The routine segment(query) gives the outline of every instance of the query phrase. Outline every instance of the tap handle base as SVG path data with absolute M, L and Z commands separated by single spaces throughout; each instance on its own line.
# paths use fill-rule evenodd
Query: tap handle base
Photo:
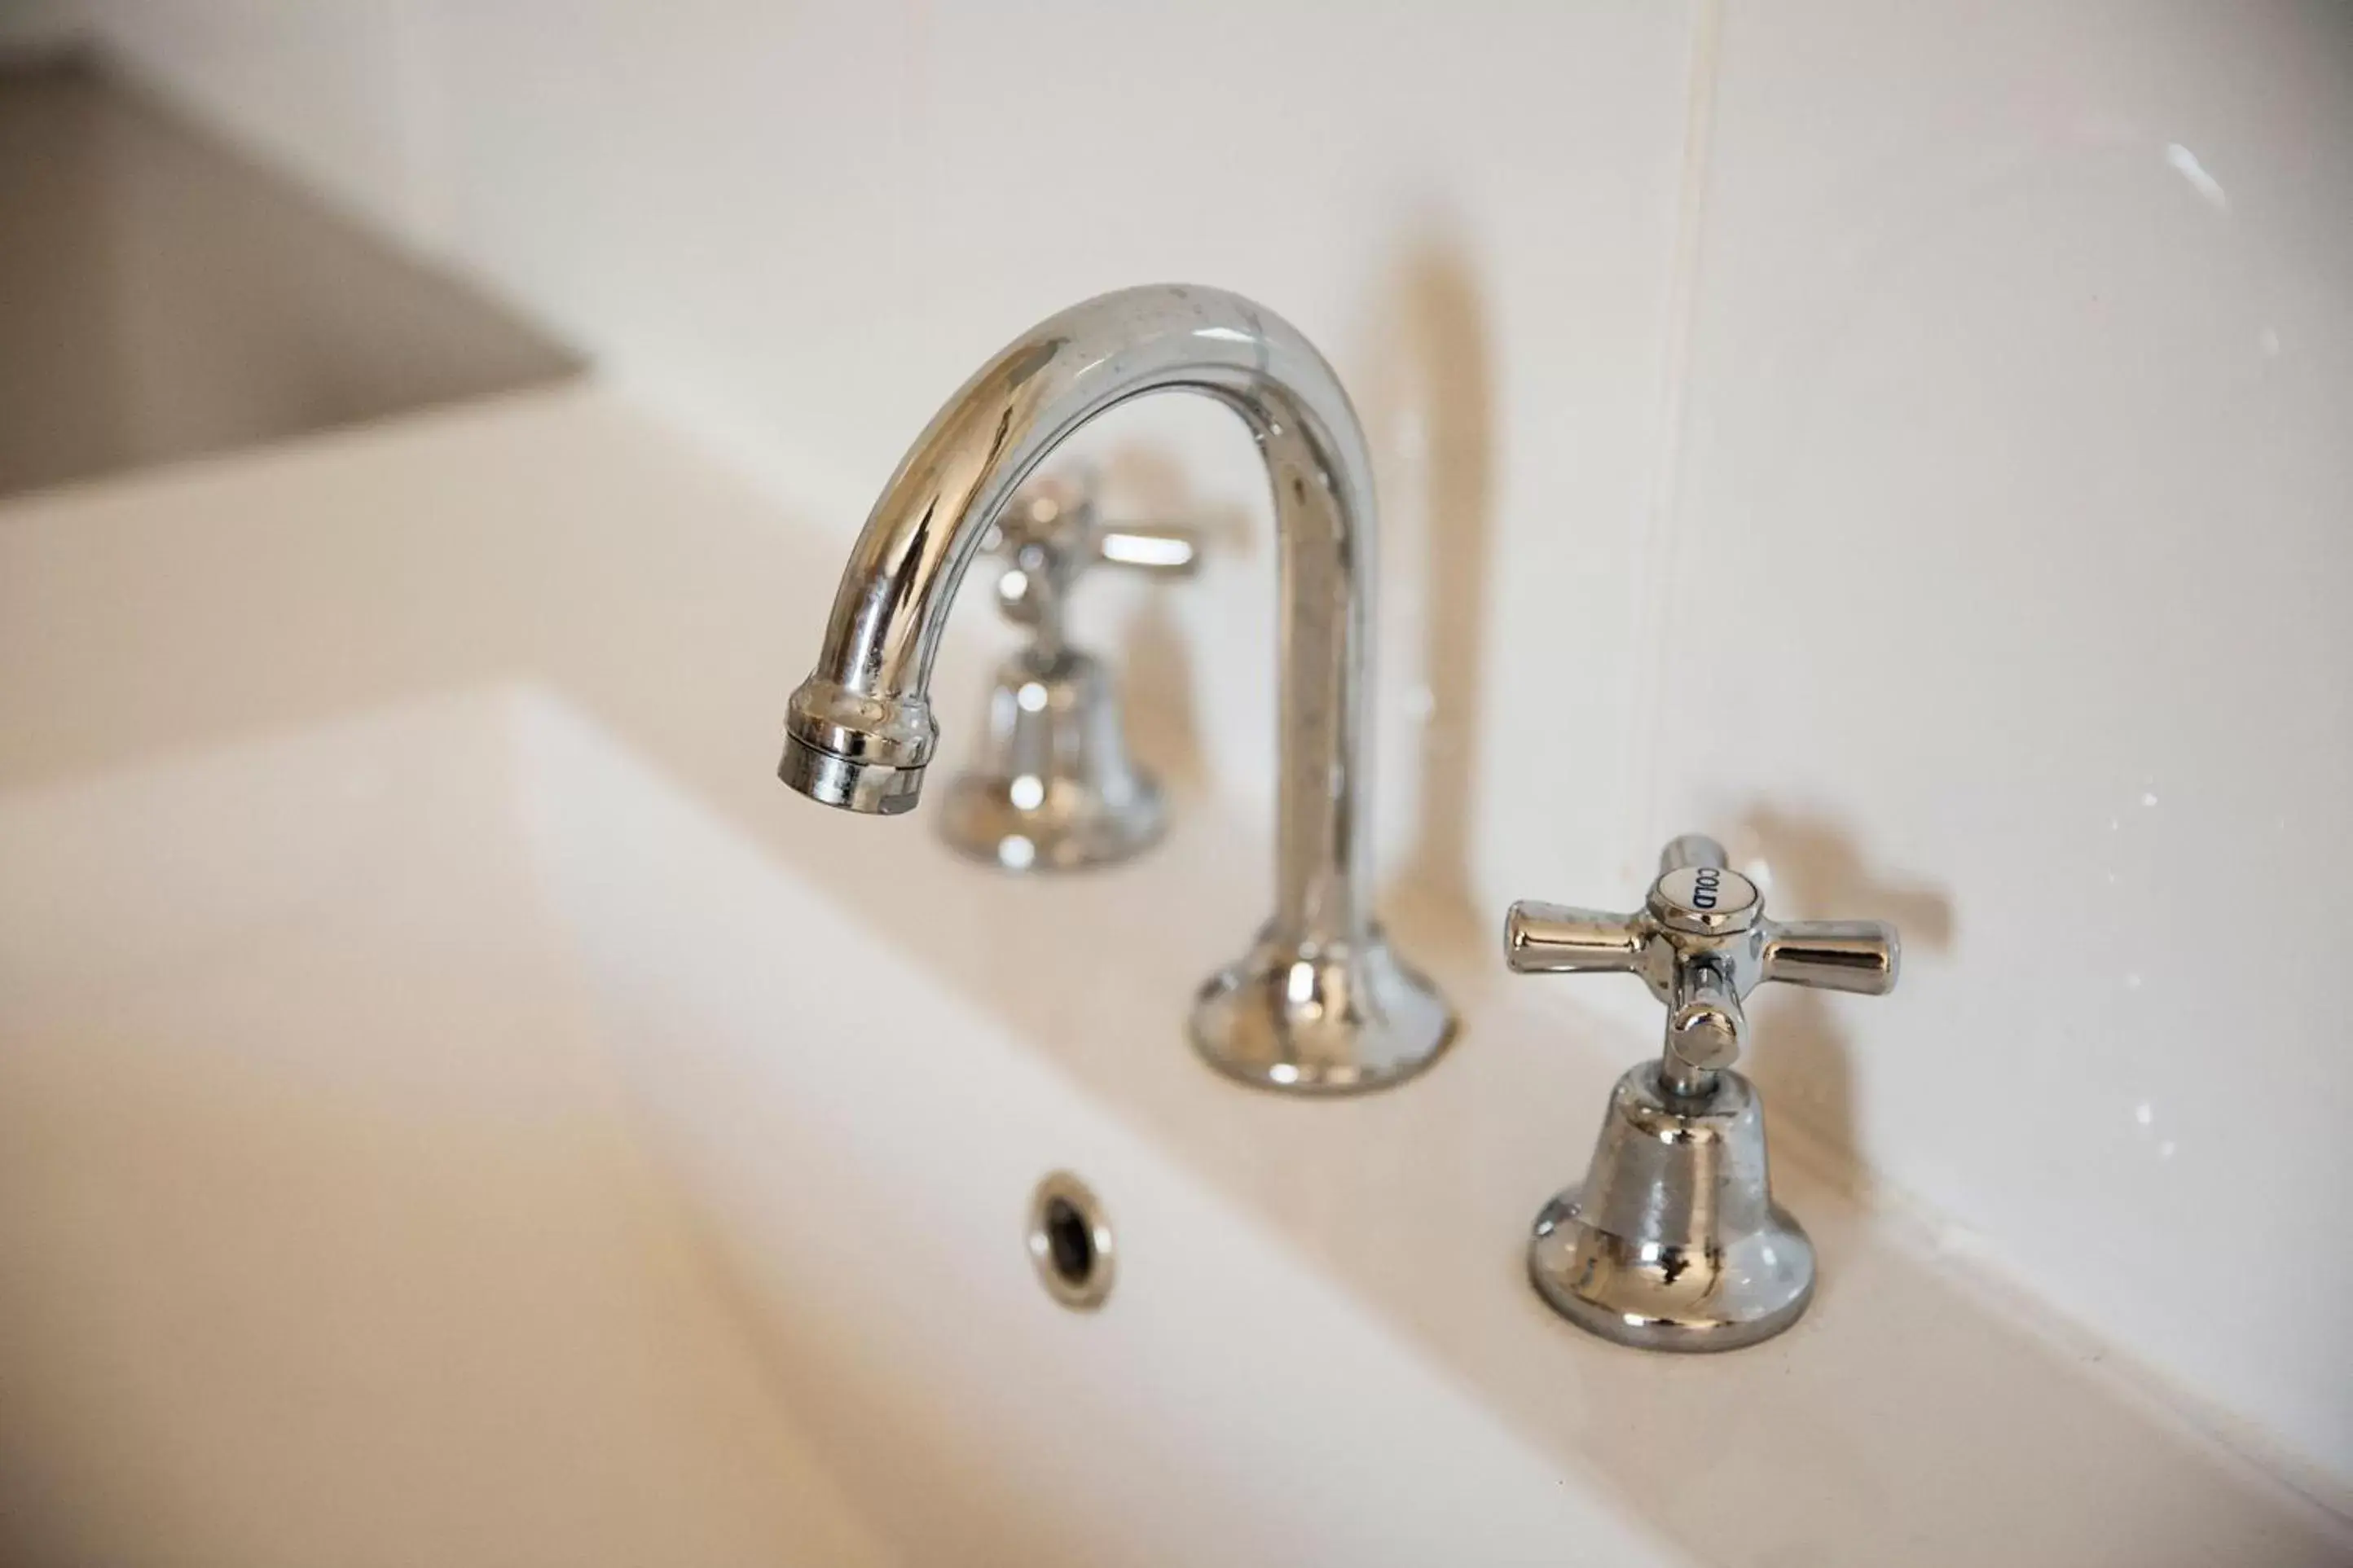
M 1770 1197 L 1764 1121 L 1755 1091 L 1745 1076 L 1724 1070 L 1700 1100 L 1669 1092 L 1660 1080 L 1661 1067 L 1648 1062 L 1625 1074 L 1615 1088 L 1585 1181 L 1556 1194 L 1537 1215 L 1526 1258 L 1531 1285 L 1561 1315 L 1599 1336 L 1633 1348 L 1676 1352 L 1725 1352 L 1758 1343 L 1794 1325 L 1810 1302 L 1816 1274 L 1814 1247 L 1797 1220 Z

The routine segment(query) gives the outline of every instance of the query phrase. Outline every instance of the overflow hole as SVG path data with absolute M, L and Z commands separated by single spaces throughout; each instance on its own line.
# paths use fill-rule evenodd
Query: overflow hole
M 1028 1244 L 1034 1266 L 1049 1294 L 1060 1304 L 1077 1310 L 1099 1307 L 1111 1289 L 1113 1272 L 1112 1231 L 1098 1200 L 1087 1186 L 1068 1172 L 1055 1172 L 1041 1181 L 1032 1198 Z

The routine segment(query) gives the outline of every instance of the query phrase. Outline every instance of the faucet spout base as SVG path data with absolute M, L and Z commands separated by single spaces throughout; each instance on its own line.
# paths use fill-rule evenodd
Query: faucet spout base
M 1405 964 L 1377 929 L 1362 942 L 1285 942 L 1264 936 L 1243 959 L 1212 977 L 1198 994 L 1188 1029 L 1195 1048 L 1217 1070 L 1245 1084 L 1295 1093 L 1345 1095 L 1388 1088 L 1427 1068 L 1451 1041 L 1457 1023 L 1452 1011 L 1432 983 Z

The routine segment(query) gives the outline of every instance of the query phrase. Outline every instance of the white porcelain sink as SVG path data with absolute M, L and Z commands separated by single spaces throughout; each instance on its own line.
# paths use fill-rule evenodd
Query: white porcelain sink
M 499 690 L 320 727 L 0 801 L 0 1384 L 9 1392 L 1 1510 L 38 1561 L 276 1563 L 1390 1563 L 1519 1562 L 1672 1561 L 1335 1289 L 824 900 L 547 696 Z M 1103 1311 L 1081 1316 L 1049 1301 L 1023 1247 L 1029 1191 L 1055 1165 L 1080 1172 L 1103 1197 L 1118 1234 L 1120 1282 Z
M 1523 1278 L 1530 1219 L 1583 1165 L 1608 1085 L 1656 1036 L 1500 970 L 1491 920 L 1393 889 L 1386 911 L 1464 1011 L 1461 1046 L 1400 1091 L 1324 1104 L 1250 1092 L 1203 1068 L 1182 1042 L 1187 996 L 1265 914 L 1265 848 L 1245 813 L 1191 795 L 1162 851 L 1113 875 L 1026 883 L 961 863 L 927 826 L 823 812 L 774 782 L 776 721 L 839 570 L 839 539 L 799 527 L 612 394 L 590 385 L 16 503 L 0 511 L 0 1560 L 46 1563 L 2342 1563 L 2353 1539 L 2331 1497 L 2105 1342 L 1973 1266 L 1966 1239 L 1778 1125 L 1775 1185 L 1820 1249 L 1818 1299 L 1788 1335 L 1721 1358 L 1651 1356 L 1600 1342 L 1552 1317 Z M 1091 1316 L 1050 1301 L 1024 1248 L 1029 1194 L 1056 1168 L 1085 1179 L 1116 1227 L 1118 1285 Z M 940 695 L 977 695 L 981 662 L 952 647 Z

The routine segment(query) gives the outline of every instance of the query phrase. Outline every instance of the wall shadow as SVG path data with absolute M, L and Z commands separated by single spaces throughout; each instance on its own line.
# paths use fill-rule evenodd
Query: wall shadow
M 1492 356 L 1486 310 L 1469 256 L 1442 228 L 1410 247 L 1389 285 L 1381 319 L 1383 357 L 1366 379 L 1366 418 L 1382 485 L 1384 593 L 1392 600 L 1418 598 L 1423 641 L 1419 679 L 1390 702 L 1381 720 L 1419 728 L 1414 751 L 1418 785 L 1413 834 L 1394 880 L 1412 889 L 1420 915 L 1444 929 L 1432 936 L 1459 941 L 1490 923 L 1478 909 L 1472 881 L 1482 712 L 1486 579 L 1490 563 L 1494 460 Z
M 103 478 L 565 379 L 582 369 L 579 358 L 501 303 L 416 258 L 88 58 L 0 61 L 0 496 Z
M 1780 919 L 1882 919 L 1897 926 L 1907 962 L 1925 952 L 1948 951 L 1957 924 L 1948 894 L 1916 880 L 1883 872 L 1870 865 L 1846 831 L 1827 814 L 1760 803 L 1742 814 L 1735 828 L 1736 857 L 1769 869 L 1768 907 Z M 1811 1139 L 1813 1153 L 1831 1167 L 1823 1173 L 1851 1191 L 1862 1182 L 1853 1095 L 1852 1044 L 1841 1019 L 1845 1014 L 1821 993 L 1786 986 L 1763 987 L 1757 999 L 1759 1048 L 1744 1067 L 1777 1112 Z

